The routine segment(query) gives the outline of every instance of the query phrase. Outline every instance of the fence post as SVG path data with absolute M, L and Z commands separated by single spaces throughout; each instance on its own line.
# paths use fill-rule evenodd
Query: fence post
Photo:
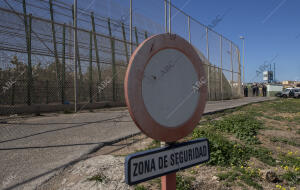
M 122 31 L 124 44 L 126 59 L 126 64 L 129 64 L 129 58 L 127 45 L 126 36 L 124 23 L 122 23 Z
M 63 33 L 62 48 L 62 69 L 61 78 L 62 76 L 61 85 L 61 101 L 63 105 L 65 101 L 65 95 L 64 91 L 65 85 L 65 48 L 66 50 L 65 43 L 66 39 L 65 38 L 66 26 L 64 22 L 63 29 Z
M 57 84 L 58 92 L 58 96 L 59 98 L 60 82 L 61 82 L 60 79 L 59 62 L 58 54 L 57 51 L 56 34 L 54 22 L 53 7 L 52 0 L 49 0 L 50 13 L 51 23 L 52 36 L 54 52 L 55 62 L 56 72 Z
M 97 85 L 101 84 L 101 72 L 100 63 L 98 49 L 97 43 L 96 32 L 95 27 L 94 14 L 95 13 L 91 12 L 92 29 L 93 35 L 94 45 L 95 49 L 96 61 L 98 72 L 98 81 Z M 97 100 L 98 102 L 100 98 L 99 97 L 99 92 L 97 89 Z
M 233 67 L 232 52 L 232 42 L 230 42 L 230 53 L 231 67 L 231 82 L 232 96 L 233 98 L 233 91 L 234 93 L 233 88 L 233 73 L 234 75 L 233 71 Z
M 29 81 L 28 88 L 28 93 L 29 91 L 28 98 L 28 105 L 31 105 L 33 101 L 32 94 L 33 81 L 32 76 L 32 65 L 31 61 L 32 63 L 31 54 L 31 43 L 32 27 L 32 16 L 33 15 L 29 14 L 29 29 L 28 40 L 29 38 L 28 43 L 29 48 L 28 51 L 28 83 Z
M 135 31 L 135 35 L 137 47 L 139 45 L 138 36 L 138 34 L 136 26 L 134 27 Z
M 31 16 L 29 16 L 29 28 L 28 26 L 27 19 L 26 6 L 26 2 L 27 1 L 23 0 L 23 6 L 24 22 L 26 38 L 27 56 L 28 61 L 27 74 L 27 105 L 31 105 L 31 80 L 32 76 L 31 59 Z
M 15 105 L 15 83 L 13 83 L 11 89 L 12 87 L 11 96 L 11 105 Z
M 239 75 L 238 81 L 239 87 L 238 85 L 239 89 L 239 93 L 241 97 L 242 96 L 242 92 L 241 79 L 241 65 L 240 56 L 240 52 L 237 46 L 236 48 L 238 55 L 238 66 L 239 72 L 238 77 Z
M 165 11 L 164 9 L 165 17 L 165 31 L 167 34 L 168 30 L 168 23 L 167 10 L 167 0 L 164 0 L 164 5 Z
M 220 74 L 221 80 L 220 78 L 221 82 L 221 100 L 223 100 L 223 73 L 222 58 L 222 37 L 220 34 L 220 62 L 221 70 Z
M 48 80 L 46 80 L 46 104 L 50 103 L 49 102 L 49 96 L 48 92 L 49 84 Z
M 115 43 L 114 39 L 112 35 L 110 20 L 110 18 L 108 18 L 108 24 L 109 34 L 111 42 L 111 46 L 112 60 L 112 87 L 113 97 L 113 101 L 116 101 L 116 90 L 115 86 L 116 88 L 115 80 L 116 76 L 114 75 L 116 75 L 115 60 Z
M 169 33 L 171 33 L 171 0 L 169 0 Z
M 130 1 L 130 31 L 129 29 L 130 33 L 130 56 L 131 56 L 133 52 L 132 41 L 132 24 L 133 26 L 132 18 L 133 20 L 132 15 L 132 0 L 128 0 Z
M 217 65 L 214 65 L 214 81 L 215 79 L 214 86 L 214 100 L 217 100 L 217 86 L 218 88 L 217 82 L 218 84 L 217 77 L 217 72 L 218 68 Z
M 90 37 L 89 52 L 89 98 L 90 96 L 89 100 L 89 103 L 92 103 L 93 100 L 92 95 L 92 81 L 93 81 L 92 77 L 92 73 L 93 69 L 92 68 L 92 31 L 90 31 Z
M 75 20 L 75 19 L 77 20 L 77 17 L 74 13 L 74 11 L 72 11 L 73 21 L 74 30 L 76 30 L 76 41 L 74 41 L 75 45 L 75 49 L 76 53 L 75 55 L 77 56 L 77 63 L 79 74 L 79 86 L 77 94 L 78 94 L 78 98 L 80 101 L 81 95 L 81 91 L 83 86 L 82 81 L 83 83 L 82 68 L 81 70 L 80 56 L 78 44 L 77 32 L 78 34 L 77 27 L 77 21 L 76 21 Z M 75 21 L 76 22 L 76 27 L 75 26 Z
M 74 0 L 74 5 L 72 5 L 72 16 L 73 20 L 74 34 L 74 66 L 74 111 L 76 114 L 77 110 L 77 97 L 78 93 L 77 86 L 77 57 L 77 42 L 77 0 Z
M 189 39 L 189 43 L 191 43 L 191 37 L 190 24 L 190 16 L 188 16 L 188 29 Z
M 145 32 L 145 39 L 149 38 L 148 37 L 148 34 L 146 30 Z
M 95 23 L 94 18 L 94 14 L 92 11 L 91 14 L 92 27 L 93 37 L 95 50 L 96 60 L 98 72 L 98 79 L 100 83 L 101 81 L 101 74 L 100 61 L 99 57 L 98 46 L 96 34 Z
M 209 54 L 209 50 L 208 35 L 208 29 L 206 26 L 206 41 L 207 57 L 208 62 L 207 67 L 207 78 L 208 94 L 208 100 L 210 100 L 211 89 L 210 88 L 210 67 Z

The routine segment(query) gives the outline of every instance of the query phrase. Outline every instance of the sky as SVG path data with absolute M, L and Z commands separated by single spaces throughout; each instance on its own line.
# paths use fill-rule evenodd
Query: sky
M 300 0 L 208 0 L 172 0 L 172 3 L 179 8 L 183 7 L 183 10 L 204 24 L 210 25 L 218 15 L 225 15 L 222 19 L 213 29 L 231 40 L 238 45 L 242 54 L 242 42 L 239 38 L 240 35 L 245 36 L 245 82 L 261 80 L 262 76 L 256 78 L 256 70 L 266 62 L 275 62 L 276 66 L 276 79 L 281 81 L 284 80 L 296 80 L 300 81 L 300 25 L 299 21 L 300 15 Z
M 280 81 L 285 80 L 295 80 L 300 81 L 300 25 L 299 21 L 300 15 L 300 0 L 170 0 L 174 5 L 202 23 L 211 26 L 213 30 L 221 34 L 238 45 L 242 55 L 242 42 L 240 38 L 241 35 L 245 37 L 245 82 L 262 81 L 262 74 L 257 76 L 256 72 L 264 64 L 275 63 L 276 69 L 276 80 Z M 133 10 L 138 13 L 149 18 L 163 26 L 164 24 L 164 8 L 162 0 L 133 0 Z M 180 30 L 187 36 L 186 24 L 182 15 L 178 14 L 172 20 L 172 25 L 176 30 Z M 113 0 L 121 6 L 129 6 L 128 1 L 122 0 Z M 214 22 L 216 18 L 221 18 L 218 23 Z M 113 11 L 111 17 L 117 14 Z M 181 26 L 183 22 L 186 26 Z M 175 10 L 172 14 L 176 14 Z

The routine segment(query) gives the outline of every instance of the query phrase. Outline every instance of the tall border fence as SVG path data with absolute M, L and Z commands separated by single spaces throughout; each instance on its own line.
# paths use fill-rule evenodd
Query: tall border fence
M 165 0 L 151 0 L 161 13 L 158 21 L 137 12 L 132 13 L 133 24 L 132 29 L 128 21 L 130 16 L 128 8 L 120 6 L 125 2 L 112 1 L 115 15 L 119 14 L 118 17 L 113 18 L 108 15 L 101 15 L 101 9 L 97 12 L 89 11 L 78 7 L 78 26 L 74 28 L 74 13 L 70 1 L 47 0 L 4 0 L 0 5 L 0 111 L 0 115 L 33 112 L 62 110 L 74 107 L 75 95 L 74 85 L 76 80 L 77 92 L 76 97 L 80 108 L 94 108 L 107 105 L 124 105 L 123 81 L 130 56 L 130 50 L 136 48 L 138 44 L 151 35 L 165 32 Z M 205 64 L 209 91 L 208 100 L 223 100 L 241 97 L 241 75 L 240 52 L 238 46 L 231 41 L 209 28 L 171 4 L 169 11 L 171 20 L 171 32 L 182 36 L 192 44 Z M 76 46 L 74 39 L 74 29 L 77 33 L 77 41 Z M 77 69 L 76 78 L 73 71 L 76 65 Z M 141 5 L 137 5 L 133 10 L 139 10 Z M 128 6 L 130 0 L 126 0 Z

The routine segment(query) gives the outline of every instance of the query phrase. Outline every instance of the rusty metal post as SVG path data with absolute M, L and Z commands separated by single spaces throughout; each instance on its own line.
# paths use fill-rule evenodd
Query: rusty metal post
M 130 30 L 129 28 L 130 34 L 130 56 L 131 56 L 133 52 L 132 41 L 132 24 L 133 26 L 132 19 L 133 19 L 132 16 L 132 0 L 128 0 L 130 1 Z
M 220 34 L 220 65 L 221 69 L 220 74 L 221 79 L 220 77 L 221 83 L 220 81 L 221 85 L 220 83 L 221 87 L 221 100 L 223 100 L 223 72 L 222 57 L 222 37 Z
M 124 44 L 126 59 L 126 64 L 129 64 L 129 59 L 128 50 L 126 38 L 125 27 L 123 22 L 122 25 L 122 31 Z
M 94 45 L 95 49 L 96 61 L 98 72 L 98 83 L 101 83 L 101 73 L 100 60 L 99 56 L 98 47 L 96 35 L 95 23 L 94 18 L 94 14 L 95 13 L 91 12 L 92 29 L 93 35 Z
M 92 30 L 90 33 L 90 37 L 89 52 L 89 103 L 92 103 L 93 102 L 92 89 L 92 80 L 93 82 L 92 73 L 93 72 L 92 65 Z
M 135 35 L 137 47 L 139 45 L 138 34 L 136 25 L 134 28 L 135 30 Z
M 113 97 L 113 101 L 116 101 L 116 76 L 117 78 L 116 74 L 115 57 L 115 41 L 112 35 L 111 27 L 110 18 L 108 18 L 108 27 L 109 33 L 111 44 L 112 61 L 112 85 Z
M 232 96 L 233 98 L 233 91 L 234 93 L 233 88 L 233 83 L 234 85 L 233 80 L 234 76 L 232 75 L 234 74 L 233 71 L 233 67 L 232 52 L 232 42 L 230 42 L 230 53 L 231 67 L 231 84 Z
M 77 110 L 77 93 L 78 95 L 77 86 L 77 55 L 77 24 L 77 0 L 74 0 L 73 13 L 74 14 L 73 18 L 74 34 L 74 111 L 76 114 Z
M 59 98 L 60 84 L 61 86 L 60 81 L 61 83 L 60 79 L 59 62 L 58 54 L 57 49 L 56 34 L 54 22 L 54 18 L 53 7 L 52 0 L 49 0 L 50 16 L 51 20 L 51 24 L 52 36 L 53 46 L 55 61 L 56 74 L 57 82 L 58 96 Z
M 62 51 L 62 64 L 61 79 L 61 100 L 62 104 L 64 104 L 65 98 L 65 94 L 64 90 L 65 86 L 65 52 L 66 48 L 65 43 L 66 39 L 65 35 L 66 31 L 66 26 L 64 23 L 63 28 L 63 35 L 62 46 L 63 44 Z
M 161 190 L 176 190 L 176 172 L 172 173 L 171 173 L 161 177 Z M 175 142 L 161 142 L 161 147 L 166 146 L 164 145 L 171 146 L 173 144 L 175 144 Z
M 208 93 L 208 100 L 210 100 L 211 96 L 210 81 L 210 67 L 209 54 L 209 50 L 208 35 L 208 29 L 206 26 L 206 42 L 207 58 L 207 77 Z
M 188 29 L 189 39 L 189 43 L 191 43 L 191 36 L 190 23 L 190 16 L 188 16 Z

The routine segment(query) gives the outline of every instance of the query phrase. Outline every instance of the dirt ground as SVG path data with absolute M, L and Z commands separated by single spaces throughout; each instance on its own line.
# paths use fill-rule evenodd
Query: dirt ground
M 177 173 L 179 184 L 176 189 L 182 190 L 195 189 L 207 190 L 211 189 L 224 190 L 230 189 L 234 190 L 255 189 L 293 190 L 300 189 L 300 124 L 300 99 L 291 99 L 287 100 L 278 100 L 262 103 L 253 104 L 222 113 L 206 116 L 201 119 L 198 127 L 219 125 L 213 121 L 220 122 L 225 118 L 240 114 L 249 115 L 254 115 L 255 120 L 259 121 L 262 126 L 254 137 L 260 143 L 250 144 L 234 132 L 225 132 L 221 130 L 220 134 L 231 143 L 232 142 L 242 146 L 246 145 L 251 148 L 265 151 L 257 154 L 260 156 L 249 153 L 249 159 L 246 159 L 243 164 L 239 165 L 233 164 L 229 165 L 215 164 L 209 163 L 196 166 Z M 143 190 L 147 189 L 152 190 L 160 189 L 160 179 L 155 179 L 130 187 L 124 184 L 123 165 L 125 156 L 134 152 L 141 151 L 160 146 L 160 143 L 149 138 L 142 134 L 124 140 L 111 146 L 106 146 L 94 153 L 90 155 L 88 159 L 80 162 L 80 167 L 76 164 L 67 168 L 41 186 L 39 189 L 68 189 L 66 184 L 73 184 L 81 180 L 81 183 L 92 183 L 97 185 L 87 186 L 83 186 L 92 189 L 128 189 Z M 101 158 L 108 159 L 107 164 L 110 168 L 103 169 L 102 173 L 99 177 L 99 168 L 104 167 L 105 163 L 92 166 L 98 168 L 93 170 L 86 176 L 74 175 L 74 172 L 91 158 Z M 112 188 L 102 185 L 111 183 L 112 179 L 119 175 L 122 185 Z M 101 176 L 105 173 L 106 169 L 113 171 L 107 176 Z M 183 140 L 191 140 L 192 135 Z M 116 167 L 120 170 L 115 171 Z M 100 157 L 102 156 L 111 156 L 109 157 Z M 224 123 L 221 123 L 221 128 Z

